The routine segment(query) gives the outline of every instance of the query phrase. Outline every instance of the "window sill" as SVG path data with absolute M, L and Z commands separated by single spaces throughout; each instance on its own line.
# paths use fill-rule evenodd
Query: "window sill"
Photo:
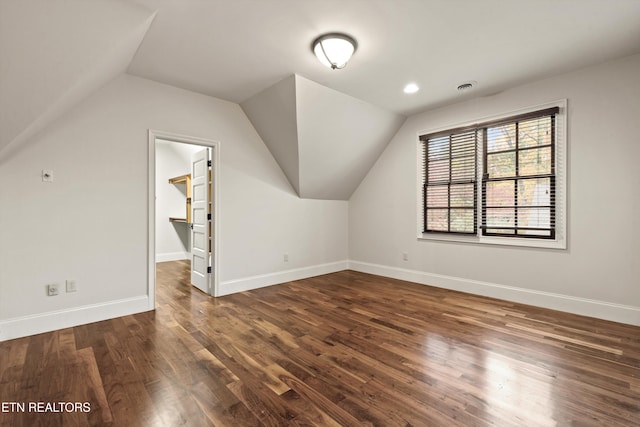
M 536 240 L 528 238 L 504 237 L 451 235 L 424 233 L 418 233 L 417 240 L 463 243 L 486 245 L 513 246 L 521 247 L 538 248 L 566 250 L 566 239 L 544 240 Z

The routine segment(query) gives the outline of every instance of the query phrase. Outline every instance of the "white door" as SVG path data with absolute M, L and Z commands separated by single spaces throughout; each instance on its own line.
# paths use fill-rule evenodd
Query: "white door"
M 191 205 L 191 242 L 190 246 L 191 256 L 191 284 L 206 293 L 209 293 L 210 274 L 208 270 L 210 266 L 210 247 L 209 243 L 210 237 L 209 216 L 209 200 L 210 196 L 209 187 L 209 149 L 207 148 L 191 155 L 191 172 L 192 178 L 191 183 L 192 189 L 191 194 L 192 198 Z

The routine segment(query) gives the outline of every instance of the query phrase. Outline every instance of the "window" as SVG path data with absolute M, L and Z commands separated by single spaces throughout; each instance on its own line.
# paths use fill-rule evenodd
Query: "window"
M 558 112 L 556 108 L 537 112 L 525 117 L 509 119 L 507 123 L 487 126 L 484 133 L 483 148 L 484 154 L 482 188 L 482 231 L 484 235 L 525 237 L 530 238 L 555 238 L 555 168 L 553 164 L 555 144 L 555 117 Z
M 424 186 L 424 232 L 438 232 L 468 234 L 475 234 L 477 226 L 476 193 L 476 175 L 477 153 L 476 149 L 477 129 L 469 129 L 428 136 L 425 145 L 425 154 L 424 158 L 426 171 Z
M 548 107 L 488 120 L 480 123 L 419 135 L 422 168 L 421 181 L 421 227 L 419 238 L 552 247 L 565 247 L 564 230 L 564 195 L 565 155 L 564 132 L 559 125 L 563 123 L 565 102 Z

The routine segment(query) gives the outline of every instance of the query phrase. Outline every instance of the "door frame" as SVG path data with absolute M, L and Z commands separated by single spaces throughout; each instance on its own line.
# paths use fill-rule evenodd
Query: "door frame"
M 156 268 L 155 244 L 156 240 L 155 232 L 156 228 L 156 190 L 155 186 L 156 174 L 156 138 L 175 142 L 212 148 L 211 158 L 212 162 L 212 188 L 213 196 L 211 201 L 213 208 L 213 240 L 212 249 L 213 271 L 209 286 L 209 295 L 219 296 L 219 219 L 220 215 L 219 200 L 219 187 L 220 143 L 214 140 L 184 135 L 153 129 L 148 129 L 148 172 L 147 193 L 148 197 L 147 204 L 148 217 L 147 244 L 147 252 L 148 270 L 147 275 L 149 310 L 155 309 Z

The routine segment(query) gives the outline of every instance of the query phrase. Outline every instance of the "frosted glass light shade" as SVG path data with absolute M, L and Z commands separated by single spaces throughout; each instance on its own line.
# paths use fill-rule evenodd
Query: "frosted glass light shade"
M 351 57 L 357 48 L 357 44 L 355 40 L 347 35 L 336 33 L 322 35 L 314 41 L 312 46 L 314 53 L 323 65 L 333 69 L 339 69 L 344 68 Z

